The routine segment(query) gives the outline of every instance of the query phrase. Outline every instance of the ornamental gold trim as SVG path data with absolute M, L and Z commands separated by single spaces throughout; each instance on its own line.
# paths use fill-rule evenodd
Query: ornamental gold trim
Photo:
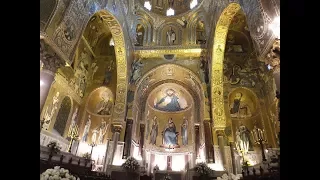
M 143 58 L 163 58 L 163 55 L 168 54 L 174 54 L 178 56 L 179 57 L 198 57 L 206 50 L 199 48 L 182 49 L 178 48 L 167 48 L 165 49 L 146 49 L 136 50 L 135 53 L 138 57 Z
M 221 15 L 217 23 L 216 29 L 214 35 L 214 41 L 212 53 L 213 60 L 212 58 L 211 77 L 211 96 L 212 110 L 213 124 L 214 130 L 220 130 L 226 128 L 226 119 L 224 107 L 223 78 L 223 63 L 225 50 L 226 38 L 228 31 L 230 25 L 232 20 L 235 15 L 241 8 L 239 4 L 235 3 L 230 3 L 224 10 Z
M 126 93 L 127 91 L 127 73 L 127 62 L 125 41 L 122 28 L 120 23 L 118 21 L 113 15 L 106 11 L 101 11 L 101 17 L 110 29 L 115 45 L 114 45 L 116 61 L 117 69 L 117 85 L 115 104 L 113 111 L 113 119 L 115 119 L 124 121 L 125 119 L 125 111 L 127 95 Z

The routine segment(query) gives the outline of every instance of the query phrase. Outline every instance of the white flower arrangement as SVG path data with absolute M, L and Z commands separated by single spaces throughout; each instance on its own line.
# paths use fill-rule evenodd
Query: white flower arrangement
M 134 158 L 132 157 L 128 157 L 124 163 L 122 165 L 123 168 L 127 170 L 132 171 L 139 170 L 139 165 L 138 161 Z
M 81 156 L 87 160 L 91 160 L 91 156 L 88 152 L 86 153 L 85 153 Z
M 217 177 L 217 180 L 240 180 L 241 176 L 242 175 L 237 174 L 239 175 L 235 175 L 231 173 L 229 175 L 225 173 L 225 174 L 222 175 L 222 177 Z
M 80 180 L 80 178 L 76 178 L 76 177 L 70 174 L 69 175 L 69 170 L 62 168 L 58 167 L 60 166 L 56 166 L 52 169 L 48 169 L 40 175 L 40 180 Z
M 206 163 L 201 162 L 201 163 L 196 164 L 195 168 L 194 168 L 197 173 L 201 176 L 207 176 L 213 172 L 213 171 L 212 169 L 208 167 Z

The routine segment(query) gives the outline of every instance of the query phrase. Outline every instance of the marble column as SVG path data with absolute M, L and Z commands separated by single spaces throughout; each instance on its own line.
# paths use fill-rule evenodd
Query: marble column
M 111 144 L 110 139 L 108 139 L 106 145 L 106 150 L 104 158 L 103 167 L 103 172 L 107 172 L 107 168 L 109 161 L 110 157 L 109 156 L 109 146 L 110 148 L 109 144 L 110 142 Z
M 157 165 L 159 166 L 155 161 L 155 154 L 152 154 L 150 153 L 149 167 L 150 169 L 149 168 L 150 172 L 154 173 L 153 174 L 156 172 L 153 172 L 153 168 Z
M 207 121 L 203 121 L 204 125 L 205 141 L 205 146 L 206 158 L 206 162 L 209 163 L 213 163 L 214 161 L 214 153 L 212 137 L 211 126 L 210 122 L 206 120 Z
M 152 38 L 152 43 L 150 44 L 155 45 L 157 44 L 156 40 L 157 41 L 156 35 L 157 31 L 157 29 L 155 28 L 153 29 Z
M 277 100 L 278 98 L 278 121 L 280 121 L 280 67 L 277 67 L 273 72 L 273 74 L 277 90 L 276 95 Z
M 236 166 L 235 153 L 234 155 L 235 152 L 234 151 L 235 147 L 233 142 L 230 142 L 230 150 L 231 154 L 232 166 L 233 174 L 237 174 L 236 170 Z
M 167 157 L 167 171 L 172 171 L 172 157 L 173 156 L 169 155 Z
M 217 133 L 218 135 L 218 142 L 221 158 L 221 160 L 224 168 L 225 167 L 226 169 L 226 161 L 224 143 L 225 145 L 224 141 L 224 137 L 222 133 Z
M 200 147 L 200 136 L 199 127 L 200 129 L 199 125 L 195 125 L 195 129 L 194 127 L 195 131 L 195 154 L 194 158 L 195 160 L 200 157 L 199 149 Z
M 49 53 L 49 51 L 45 46 L 44 44 L 40 42 L 40 60 L 42 63 L 42 68 L 40 71 L 40 115 L 48 95 L 51 85 L 54 80 L 55 74 L 58 69 L 59 68 L 65 65 L 65 61 L 58 57 L 57 54 L 53 53 Z
M 129 119 L 127 119 L 125 133 L 125 141 L 124 148 L 123 159 L 125 159 L 130 156 L 131 146 L 132 132 L 132 128 L 133 120 Z
M 190 166 L 190 164 L 189 161 L 190 163 L 189 158 L 189 154 L 186 154 L 185 157 L 185 170 L 188 170 Z
M 114 162 L 114 158 L 116 150 L 117 152 L 117 147 L 119 139 L 120 139 L 120 135 L 122 128 L 122 126 L 120 125 L 113 125 L 112 129 L 113 135 L 112 140 L 113 146 L 111 147 L 113 147 L 112 151 L 112 155 L 110 159 L 110 164 L 112 165 Z
M 142 158 L 143 156 L 143 151 L 144 141 L 145 137 L 144 139 L 145 135 L 145 125 L 144 124 L 140 124 L 140 134 L 139 149 L 139 153 L 141 156 Z

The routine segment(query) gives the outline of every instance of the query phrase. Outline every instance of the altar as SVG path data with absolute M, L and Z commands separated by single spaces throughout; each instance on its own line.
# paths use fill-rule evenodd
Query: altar
M 154 173 L 154 167 L 158 167 L 159 168 L 159 172 L 166 171 L 174 173 L 176 172 L 179 173 L 183 172 L 190 168 L 194 166 L 194 164 L 193 157 L 194 157 L 193 153 L 187 152 L 172 152 L 168 151 L 166 152 L 156 151 L 150 150 L 152 151 L 146 151 L 145 154 L 145 167 L 148 174 Z

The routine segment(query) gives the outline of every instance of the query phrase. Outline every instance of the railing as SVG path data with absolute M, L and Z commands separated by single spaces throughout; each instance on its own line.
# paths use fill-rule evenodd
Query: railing
M 107 180 L 112 178 L 105 173 L 100 173 L 92 171 L 92 169 L 94 165 L 94 161 L 88 160 L 84 158 L 73 155 L 69 153 L 64 152 L 60 152 L 57 154 L 53 154 L 51 153 L 49 148 L 48 147 L 40 146 L 40 174 L 44 172 L 45 170 L 59 166 L 62 168 L 68 169 L 71 174 L 81 179 L 90 180 L 103 180 L 101 179 Z
M 254 180 L 258 179 L 269 180 L 280 180 L 280 161 L 279 159 L 275 159 L 265 165 L 264 168 L 261 166 L 258 167 L 260 168 L 254 167 L 247 167 L 243 168 L 242 172 L 243 180 Z
M 62 137 L 58 135 L 56 135 L 43 129 L 42 130 L 40 134 L 40 145 L 45 146 L 46 146 L 52 141 L 56 141 L 59 145 L 60 147 L 61 145 L 61 151 L 62 151 L 66 152 L 68 148 L 69 144 L 69 141 Z
M 187 169 L 187 172 L 185 176 L 185 180 L 196 180 L 200 179 L 200 177 L 198 173 L 193 169 L 189 169 L 188 171 Z M 223 171 L 215 171 L 206 179 L 210 180 L 213 179 L 217 179 L 217 177 L 220 177 L 225 173 L 227 172 Z
M 48 147 L 40 146 L 40 172 L 42 168 L 41 164 L 42 165 L 46 166 L 51 166 L 48 168 L 51 168 L 55 166 L 67 166 L 73 168 L 79 168 L 83 170 L 87 170 L 91 171 L 94 161 L 91 161 L 81 157 L 76 156 L 72 154 L 65 152 L 60 152 L 57 154 L 53 154 Z M 45 168 L 43 171 L 46 170 Z
M 242 172 L 243 180 L 259 180 L 257 179 L 262 180 L 280 180 L 280 171 L 273 171 L 269 170 L 268 172 L 264 172 L 263 169 L 261 172 L 261 169 L 259 175 L 253 167 L 253 170 L 251 171 L 244 172 L 244 171 Z

